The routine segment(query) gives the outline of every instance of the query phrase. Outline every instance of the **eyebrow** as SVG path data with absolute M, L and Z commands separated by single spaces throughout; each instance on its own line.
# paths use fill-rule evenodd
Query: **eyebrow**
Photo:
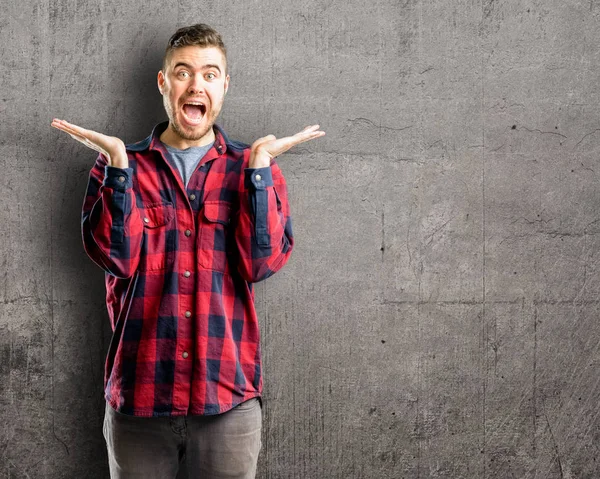
M 221 69 L 219 65 L 215 64 L 206 64 L 201 67 L 200 70 L 204 70 L 213 68 L 217 70 L 221 73 Z M 191 70 L 193 70 L 193 66 L 187 63 L 183 62 L 179 62 L 173 67 L 173 71 L 174 70 L 181 66 L 187 68 Z

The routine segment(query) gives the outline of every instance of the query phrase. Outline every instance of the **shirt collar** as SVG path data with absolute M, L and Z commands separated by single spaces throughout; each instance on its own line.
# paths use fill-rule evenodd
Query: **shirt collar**
M 165 121 L 158 124 L 154 127 L 151 134 L 143 143 L 149 144 L 148 145 L 149 150 L 155 150 L 160 152 L 164 155 L 167 155 L 163 144 L 160 140 L 160 135 L 165 131 L 168 126 L 169 122 Z M 213 159 L 224 154 L 227 150 L 228 139 L 224 131 L 216 123 L 213 128 L 215 133 L 215 141 L 211 150 L 214 148 L 217 154 L 215 156 L 209 155 L 210 149 L 206 156 L 208 158 Z

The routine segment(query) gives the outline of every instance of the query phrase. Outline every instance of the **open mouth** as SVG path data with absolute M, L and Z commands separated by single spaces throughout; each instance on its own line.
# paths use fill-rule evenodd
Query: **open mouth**
M 187 121 L 192 124 L 196 124 L 200 123 L 206 112 L 206 107 L 203 103 L 199 102 L 186 102 L 183 106 L 182 110 Z

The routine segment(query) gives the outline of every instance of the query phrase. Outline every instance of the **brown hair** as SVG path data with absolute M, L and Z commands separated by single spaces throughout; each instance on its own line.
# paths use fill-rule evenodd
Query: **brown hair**
M 179 28 L 171 37 L 168 42 L 163 61 L 163 71 L 165 71 L 168 61 L 173 50 L 182 47 L 196 45 L 204 48 L 209 47 L 217 47 L 222 53 L 226 64 L 227 60 L 226 48 L 221 36 L 216 30 L 205 24 L 196 24 L 190 26 Z

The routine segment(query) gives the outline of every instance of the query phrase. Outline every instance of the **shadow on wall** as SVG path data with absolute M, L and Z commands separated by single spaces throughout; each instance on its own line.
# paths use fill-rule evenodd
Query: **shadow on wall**
M 163 52 L 164 47 L 155 46 L 147 51 L 143 57 L 139 58 L 132 56 L 125 58 L 126 63 L 115 66 L 123 72 L 123 80 L 124 84 L 122 96 L 124 102 L 123 117 L 123 140 L 129 144 L 142 140 L 148 136 L 156 124 L 166 120 L 167 116 L 164 110 L 162 98 L 157 86 L 157 75 L 162 66 Z
M 103 384 L 105 358 L 112 334 L 105 304 L 104 272 L 87 257 L 81 239 L 81 210 L 89 174 L 97 153 L 69 138 L 64 139 L 61 132 L 53 129 L 42 136 L 49 140 L 51 154 L 47 169 L 48 181 L 52 186 L 52 200 L 46 203 L 47 213 L 52 219 L 50 228 L 51 254 L 53 258 L 51 269 L 53 294 L 56 299 L 54 306 L 54 334 L 57 338 L 53 344 L 54 407 L 53 434 L 62 445 L 60 461 L 67 463 L 66 477 L 105 477 L 109 474 L 105 443 L 101 433 L 104 413 Z M 103 120 L 86 125 L 82 119 L 81 126 L 118 136 L 127 143 L 134 143 L 148 136 L 155 124 L 166 119 L 160 94 L 156 85 L 156 76 L 161 65 L 163 48 L 154 45 L 147 51 L 136 48 L 111 65 L 114 76 L 97 116 Z M 45 157 L 45 151 L 37 147 L 33 153 Z M 48 238 L 41 238 L 40 247 L 47 247 Z M 93 120 L 94 112 L 86 112 L 87 118 Z M 80 421 L 77 429 L 72 426 L 75 421 Z M 65 118 L 76 123 L 75 118 Z

